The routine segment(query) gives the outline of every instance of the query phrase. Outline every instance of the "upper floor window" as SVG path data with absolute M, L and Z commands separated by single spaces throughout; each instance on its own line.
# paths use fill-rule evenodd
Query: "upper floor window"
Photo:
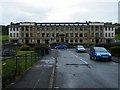
M 21 27 L 22 32 L 24 29 L 24 27 Z
M 80 37 L 83 37 L 83 35 L 84 34 L 80 33 Z
M 49 33 L 47 33 L 47 37 L 49 37 Z
M 109 32 L 109 36 L 110 38 L 110 34 Z
M 45 33 L 42 33 L 42 37 L 46 36 L 45 35 Z
M 26 37 L 29 37 L 28 33 L 26 33 Z
M 26 27 L 26 31 L 30 30 L 29 29 L 29 27 Z
M 87 37 L 87 33 L 84 33 L 84 37 Z
M 107 33 L 105 33 L 106 38 L 107 37 Z
M 75 33 L 75 37 L 78 37 L 78 33 Z
M 66 37 L 68 37 L 68 33 L 66 33 Z
M 71 37 L 73 37 L 73 33 L 71 33 Z

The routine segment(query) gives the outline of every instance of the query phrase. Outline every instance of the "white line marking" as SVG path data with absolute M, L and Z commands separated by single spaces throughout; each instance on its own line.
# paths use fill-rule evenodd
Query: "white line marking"
M 73 54 L 76 58 L 80 58 L 79 57 L 70 51 L 72 55 Z M 82 59 L 79 59 L 86 64 L 89 64 L 87 62 Z
M 86 64 L 89 64 L 87 62 L 82 59 L 79 59 L 82 61 Z

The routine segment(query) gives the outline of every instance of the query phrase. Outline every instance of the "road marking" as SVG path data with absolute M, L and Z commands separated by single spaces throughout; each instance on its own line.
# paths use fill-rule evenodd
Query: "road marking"
M 86 64 L 89 64 L 87 62 L 82 59 L 79 59 L 82 61 Z
M 78 56 L 74 54 L 74 53 L 70 51 L 72 55 L 73 54 L 77 59 L 78 57 Z M 80 60 L 86 64 L 88 64 L 85 60 L 81 59 Z

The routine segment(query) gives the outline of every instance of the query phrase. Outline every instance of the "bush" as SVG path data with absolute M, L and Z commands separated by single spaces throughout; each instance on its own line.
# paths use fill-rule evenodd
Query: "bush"
M 42 56 L 44 56 L 44 54 L 49 54 L 49 49 L 48 45 L 44 44 L 40 44 L 36 46 L 35 46 L 34 50 L 38 53 L 41 53 Z
M 22 45 L 20 48 L 20 51 L 30 51 L 31 50 L 30 46 L 26 45 Z
M 110 51 L 112 55 L 116 56 L 120 56 L 120 46 L 116 46 L 112 47 L 108 50 Z
M 2 56 L 15 56 L 16 54 L 16 52 L 14 50 L 10 49 L 6 49 L 2 51 Z

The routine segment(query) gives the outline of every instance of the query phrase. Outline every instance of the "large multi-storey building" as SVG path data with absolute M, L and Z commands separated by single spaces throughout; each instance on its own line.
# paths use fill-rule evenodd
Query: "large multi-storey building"
M 115 33 L 115 28 L 113 24 L 112 23 L 96 22 L 64 22 L 60 22 L 52 23 L 54 22 L 49 23 L 45 23 L 27 22 L 21 22 L 19 23 L 11 23 L 9 26 L 9 41 L 13 43 L 26 44 L 31 44 L 48 43 L 60 43 L 77 44 L 87 44 L 87 45 L 99 43 L 100 44 L 108 43 L 112 43 L 114 41 Z

